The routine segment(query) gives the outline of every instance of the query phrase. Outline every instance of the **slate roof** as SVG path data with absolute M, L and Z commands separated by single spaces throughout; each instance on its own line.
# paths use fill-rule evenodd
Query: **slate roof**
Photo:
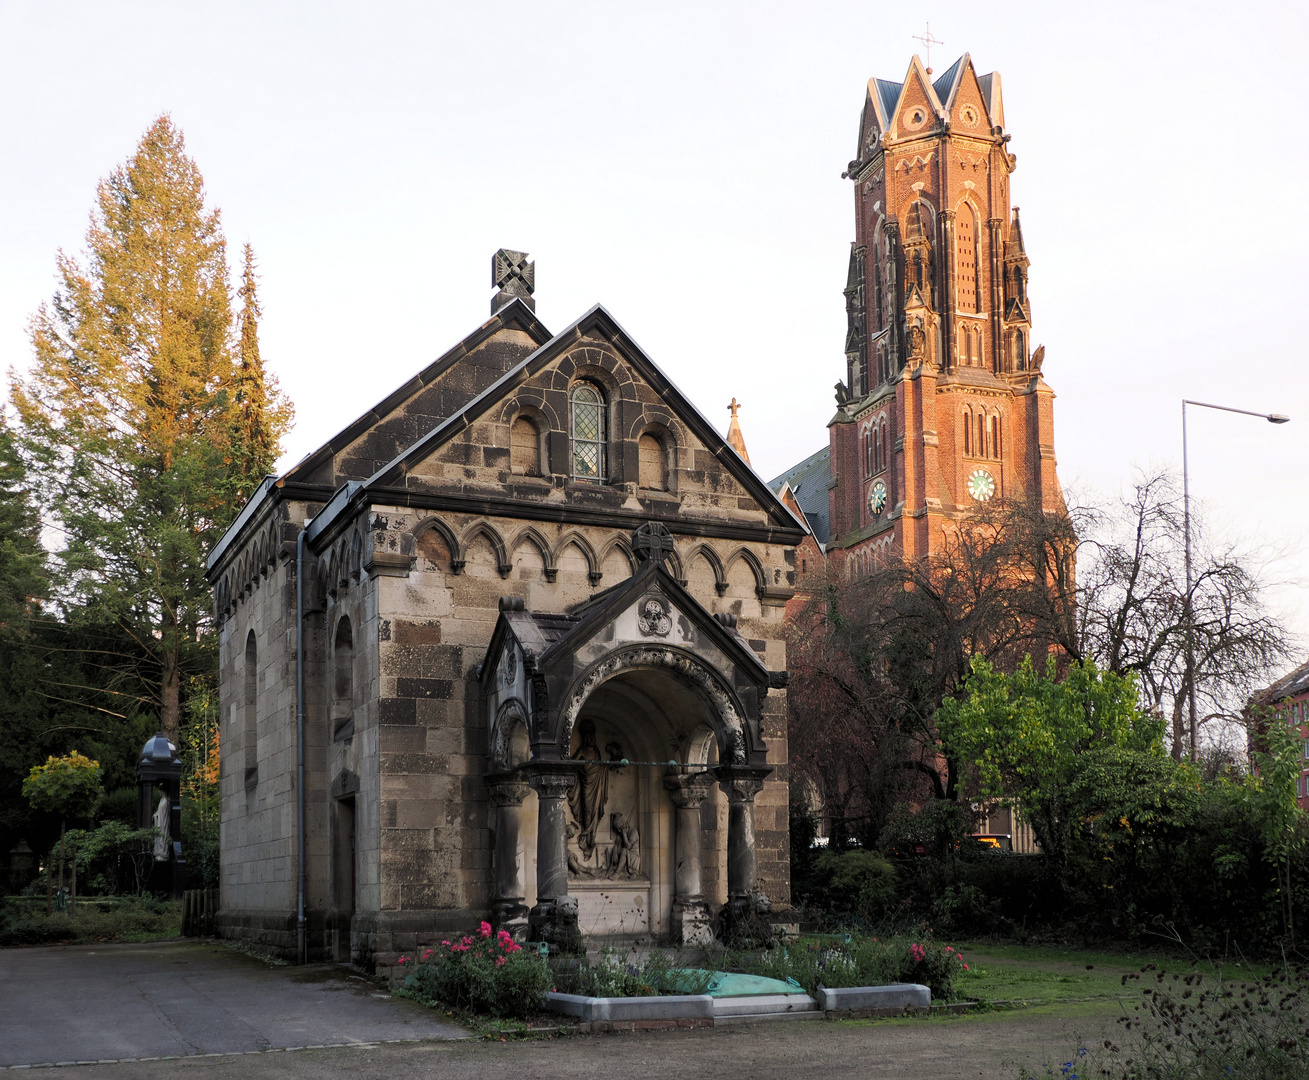
M 805 516 L 816 540 L 825 546 L 830 536 L 830 508 L 828 484 L 830 477 L 830 446 L 826 446 L 768 483 L 769 488 L 778 493 L 784 486 L 788 486 Z
M 1254 695 L 1251 703 L 1273 705 L 1288 698 L 1296 698 L 1309 692 L 1309 661 L 1306 662 L 1274 682 L 1268 687 Z

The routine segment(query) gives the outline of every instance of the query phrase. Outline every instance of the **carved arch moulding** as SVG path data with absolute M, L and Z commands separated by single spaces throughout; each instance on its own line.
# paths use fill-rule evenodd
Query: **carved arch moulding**
M 699 691 L 705 700 L 719 746 L 720 762 L 741 766 L 748 762 L 746 719 L 743 709 L 715 672 L 699 659 L 675 647 L 640 646 L 617 652 L 598 662 L 580 676 L 566 694 L 560 716 L 557 743 L 560 754 L 566 758 L 570 753 L 573 728 L 584 704 L 599 687 L 623 671 L 654 668 L 666 671 L 685 684 Z

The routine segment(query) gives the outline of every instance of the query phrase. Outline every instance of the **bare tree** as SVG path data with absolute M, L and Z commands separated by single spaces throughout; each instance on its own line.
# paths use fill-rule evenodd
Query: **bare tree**
M 1105 504 L 1097 514 L 1088 514 L 1079 550 L 1076 653 L 1117 674 L 1136 673 L 1145 702 L 1168 718 L 1172 755 L 1197 757 L 1202 732 L 1187 729 L 1186 600 L 1182 498 L 1176 478 L 1167 472 L 1140 473 L 1127 497 Z M 1192 511 L 1193 582 L 1191 599 L 1197 727 L 1213 721 L 1237 720 L 1251 690 L 1267 682 L 1289 655 L 1287 628 L 1263 606 L 1260 576 L 1251 559 L 1234 546 L 1209 544 L 1202 518 Z

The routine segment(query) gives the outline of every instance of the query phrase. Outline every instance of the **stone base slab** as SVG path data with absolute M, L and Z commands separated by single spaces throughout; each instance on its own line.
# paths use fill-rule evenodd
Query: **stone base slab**
M 925 1009 L 931 1006 L 930 988 L 920 984 L 891 984 L 887 986 L 842 988 L 820 988 L 818 992 L 818 1004 L 826 1012 L 838 1011 L 873 1010 L 877 1012 L 901 1012 L 907 1009 Z

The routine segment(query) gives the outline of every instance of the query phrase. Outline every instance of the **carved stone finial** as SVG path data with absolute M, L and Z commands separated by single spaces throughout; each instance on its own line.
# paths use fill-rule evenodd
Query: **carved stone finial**
M 492 299 L 491 308 L 492 315 L 516 298 L 522 300 L 530 309 L 535 310 L 534 293 L 534 262 L 528 261 L 527 253 L 502 248 L 493 255 L 493 285 L 499 290 Z
M 648 522 L 634 530 L 632 542 L 633 553 L 641 563 L 653 559 L 660 563 L 664 562 L 673 551 L 673 540 L 667 527 L 658 522 Z

